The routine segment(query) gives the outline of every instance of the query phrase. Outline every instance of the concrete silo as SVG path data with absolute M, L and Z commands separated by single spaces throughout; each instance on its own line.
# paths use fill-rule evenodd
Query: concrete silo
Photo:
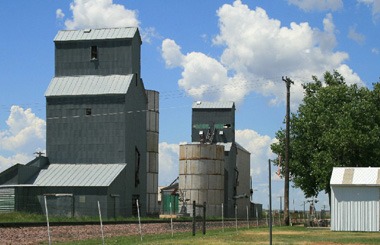
M 203 204 L 205 201 L 207 206 L 206 215 L 209 216 L 221 216 L 222 212 L 221 204 L 224 202 L 224 146 L 220 145 L 210 144 L 193 143 L 189 144 L 180 145 L 179 164 L 179 190 L 185 193 L 185 198 L 189 200 L 186 212 L 192 214 L 192 204 L 194 200 L 198 204 Z
M 159 92 L 151 90 L 146 90 L 147 100 L 148 98 L 147 113 L 147 176 L 147 214 L 158 214 L 159 210 L 158 203 L 158 171 L 159 167 L 158 162 L 159 162 L 158 155 L 159 129 Z

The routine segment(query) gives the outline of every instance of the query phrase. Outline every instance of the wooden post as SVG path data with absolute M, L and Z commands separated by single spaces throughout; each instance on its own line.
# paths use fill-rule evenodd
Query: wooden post
M 204 202 L 203 207 L 203 235 L 207 234 L 206 233 L 206 202 Z
M 287 92 L 286 109 L 286 127 L 285 148 L 285 158 L 284 179 L 284 210 L 284 222 L 286 226 L 289 226 L 289 151 L 290 129 L 289 125 L 290 119 L 290 85 L 295 83 L 290 79 L 286 77 L 285 79 L 283 76 L 282 80 L 286 83 Z
M 193 225 L 192 229 L 193 227 L 192 231 L 193 229 L 193 236 L 195 236 L 196 224 L 195 220 L 196 216 L 196 203 L 197 202 L 193 201 L 193 224 L 191 225 Z

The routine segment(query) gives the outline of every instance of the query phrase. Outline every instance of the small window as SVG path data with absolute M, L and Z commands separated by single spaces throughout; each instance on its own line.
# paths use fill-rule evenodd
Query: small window
M 91 60 L 97 60 L 98 58 L 98 47 L 96 46 L 91 46 Z
M 86 116 L 90 116 L 92 113 L 92 112 L 91 108 L 86 108 L 85 113 Z
M 135 149 L 135 187 L 137 187 L 140 183 L 139 175 L 140 165 L 140 158 L 141 156 L 139 151 L 136 146 Z
M 231 128 L 231 124 L 225 124 L 224 123 L 223 128 Z

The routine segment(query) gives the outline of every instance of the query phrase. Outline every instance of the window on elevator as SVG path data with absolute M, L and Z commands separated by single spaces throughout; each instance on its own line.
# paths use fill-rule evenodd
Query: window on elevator
M 91 46 L 91 60 L 98 60 L 98 47 L 96 46 Z
M 85 114 L 86 116 L 90 116 L 92 113 L 92 109 L 90 108 L 86 108 L 85 110 Z

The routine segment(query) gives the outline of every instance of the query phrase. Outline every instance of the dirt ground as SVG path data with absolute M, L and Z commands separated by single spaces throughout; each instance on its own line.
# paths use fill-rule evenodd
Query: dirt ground
M 13 245 L 39 244 L 42 242 L 48 242 L 48 232 L 47 227 L 23 227 L 21 228 L 0 228 L 0 244 Z M 86 225 L 82 226 L 50 226 L 50 235 L 52 242 L 57 241 L 71 241 L 95 238 L 101 239 L 101 232 L 100 225 Z M 134 235 L 139 235 L 139 229 L 138 224 L 122 224 L 118 225 L 103 225 L 104 237 Z M 170 232 L 170 224 L 142 224 L 142 230 L 143 234 Z
M 31 227 L 9 228 L 0 228 L 0 245 L 30 245 L 39 244 L 43 242 L 48 243 L 48 230 L 46 226 L 42 226 L 40 227 Z M 79 226 L 50 226 L 50 236 L 52 242 L 63 241 L 73 241 L 98 238 L 101 240 L 101 230 L 100 225 L 83 225 Z M 135 235 L 139 235 L 139 224 L 113 224 L 111 225 L 103 225 L 104 236 L 107 237 L 122 236 Z M 146 234 L 171 233 L 171 227 L 169 221 L 168 223 L 162 223 L 142 224 L 141 230 L 143 235 Z M 192 222 L 175 222 L 173 228 L 176 232 L 183 231 L 192 231 Z M 222 226 L 217 222 L 207 223 L 207 229 Z M 231 227 L 236 224 L 233 222 L 225 222 L 225 227 Z M 200 222 L 196 224 L 200 227 Z M 243 223 L 238 226 L 246 225 Z

